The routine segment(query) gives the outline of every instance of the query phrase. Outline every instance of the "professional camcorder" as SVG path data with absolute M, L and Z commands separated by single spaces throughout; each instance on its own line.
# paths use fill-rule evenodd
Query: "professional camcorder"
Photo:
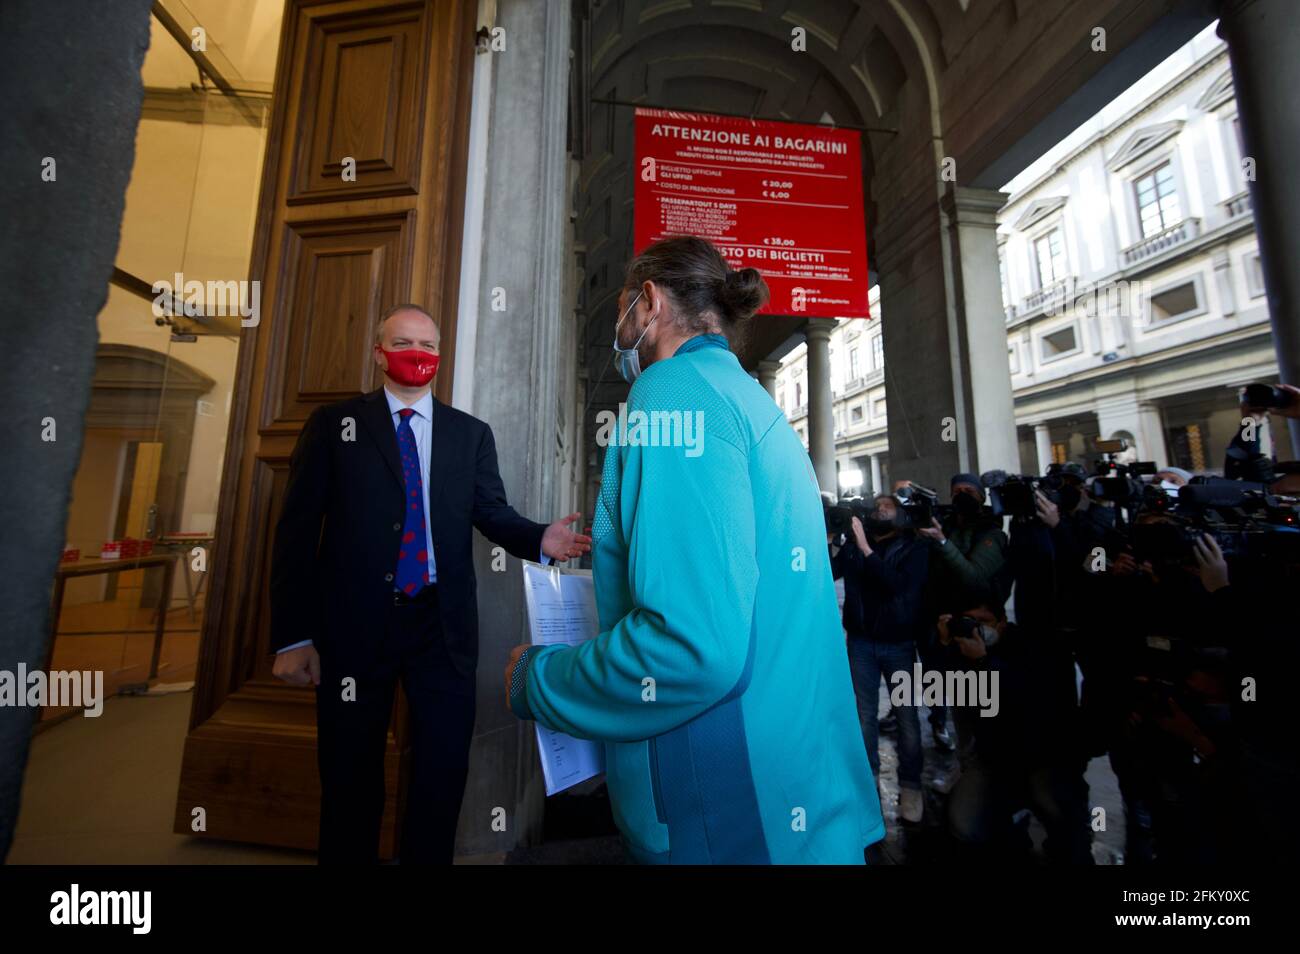
M 937 492 L 918 484 L 912 483 L 899 489 L 894 496 L 898 502 L 902 519 L 902 526 L 913 529 L 923 529 L 931 527 L 933 520 L 943 521 L 954 511 L 951 505 L 940 504 Z
M 1296 399 L 1293 393 L 1267 384 L 1255 383 L 1246 386 L 1242 392 L 1242 403 L 1248 407 L 1270 409 L 1285 409 L 1290 407 Z
M 1000 470 L 989 471 L 980 476 L 981 483 L 987 490 L 990 510 L 995 517 L 1008 516 L 1014 519 L 1027 519 L 1035 517 L 1037 513 L 1035 491 L 1041 492 L 1048 500 L 1059 505 L 1065 481 L 1059 465 L 1052 464 L 1045 476 L 1009 475 Z
M 1212 536 L 1226 557 L 1274 563 L 1300 563 L 1300 498 L 1271 494 L 1265 485 L 1219 478 L 1198 478 L 1181 488 L 1175 502 L 1159 487 L 1147 486 L 1144 490 L 1140 512 L 1143 516 L 1131 530 L 1135 555 L 1141 560 L 1194 563 L 1194 545 L 1204 533 Z
M 827 532 L 836 536 L 851 533 L 851 521 L 855 516 L 865 524 L 870 518 L 875 505 L 871 498 L 855 497 L 843 498 L 838 501 L 832 501 L 824 496 L 823 501 L 824 516 Z
M 1157 472 L 1156 464 L 1150 461 L 1118 463 L 1114 456 L 1128 449 L 1127 440 L 1095 440 L 1096 449 L 1106 456 L 1096 462 L 1094 475 L 1089 484 L 1089 494 L 1093 499 L 1111 502 L 1125 506 L 1133 505 L 1143 494 L 1145 484 L 1139 479 L 1144 476 L 1154 476 Z

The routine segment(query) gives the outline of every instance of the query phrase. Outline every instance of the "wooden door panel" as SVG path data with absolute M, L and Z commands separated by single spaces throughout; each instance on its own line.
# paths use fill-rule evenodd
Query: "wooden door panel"
M 209 603 L 203 626 L 196 686 L 175 815 L 176 832 L 283 846 L 315 848 L 319 808 L 314 693 L 282 684 L 270 676 L 268 583 L 273 530 L 296 436 L 313 408 L 375 387 L 370 348 L 374 324 L 384 309 L 403 301 L 419 302 L 440 320 L 444 353 L 436 389 L 445 400 L 451 392 L 475 0 L 286 0 L 267 148 L 249 278 L 262 284 L 260 323 L 243 330 L 219 507 Z M 386 758 L 387 801 L 381 851 L 391 857 L 397 840 L 396 809 L 401 797 L 405 712 L 399 693 Z M 356 182 L 340 175 L 345 154 L 357 160 Z M 195 833 L 190 823 L 196 807 L 203 807 L 207 829 Z
M 285 231 L 284 275 L 278 312 L 286 317 L 277 327 L 271 369 L 276 402 L 269 409 L 262 431 L 296 433 L 314 408 L 375 387 L 371 347 L 376 316 L 404 299 L 398 293 L 410 288 L 415 212 L 407 210 L 364 218 L 316 220 L 288 224 Z
M 370 10 L 307 16 L 307 51 L 300 106 L 305 125 L 294 164 L 290 204 L 417 193 L 418 189 L 421 127 L 421 96 L 427 65 L 427 11 L 425 3 L 393 4 L 383 15 Z M 343 181 L 343 157 L 355 160 L 356 182 Z

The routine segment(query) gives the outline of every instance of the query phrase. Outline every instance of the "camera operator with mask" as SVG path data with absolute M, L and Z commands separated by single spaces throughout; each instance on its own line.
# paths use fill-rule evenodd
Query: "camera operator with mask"
M 1001 528 L 1001 520 L 984 511 L 985 490 L 974 474 L 957 474 L 950 483 L 953 514 L 942 523 L 932 518 L 930 527 L 919 529 L 919 535 L 930 542 L 930 591 L 933 616 L 956 613 L 967 607 L 984 603 L 1003 604 L 1008 594 L 1006 557 L 1007 539 Z M 952 750 L 951 739 L 946 729 L 947 706 L 932 707 L 929 718 L 937 747 Z M 928 670 L 936 667 L 936 651 L 932 636 L 922 648 L 922 660 Z M 964 744 L 961 727 L 954 722 L 959 734 L 959 744 Z
M 1056 743 L 1054 729 L 1076 717 L 1072 703 L 1058 689 L 1062 676 L 1059 656 L 1016 624 L 1008 624 L 1001 602 L 980 603 L 959 613 L 942 615 L 938 622 L 939 641 L 950 657 L 950 668 L 996 675 L 996 715 L 973 718 L 974 743 L 948 805 L 950 829 L 957 842 L 973 853 L 1000 855 L 1029 849 L 1027 835 L 1018 836 L 1012 818 L 1019 809 L 1029 808 L 1047 830 L 1044 848 L 1051 864 L 1092 864 L 1087 789 L 1071 753 Z M 1063 677 L 1073 679 L 1068 669 Z
M 1076 462 L 1067 462 L 1059 467 L 1062 484 L 1059 493 L 1059 508 L 1063 521 L 1068 522 L 1081 549 L 1087 552 L 1098 546 L 1106 546 L 1116 528 L 1117 509 L 1108 501 L 1094 500 L 1088 491 L 1086 470 Z
M 893 496 L 881 495 L 874 499 L 874 509 L 864 525 L 857 516 L 852 517 L 850 538 L 831 558 L 833 577 L 845 579 L 843 622 L 848 638 L 848 654 L 863 736 L 874 777 L 880 777 L 878 714 L 881 676 L 890 684 L 895 673 L 902 672 L 911 680 L 917 638 L 923 624 L 922 599 L 928 574 L 929 555 L 926 546 L 905 526 L 898 504 Z M 910 823 L 918 823 L 923 815 L 921 734 L 917 709 L 910 700 L 894 709 L 898 724 L 900 818 Z

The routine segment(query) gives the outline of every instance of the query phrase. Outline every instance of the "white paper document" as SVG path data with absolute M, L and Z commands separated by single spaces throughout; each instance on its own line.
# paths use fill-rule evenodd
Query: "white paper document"
M 589 570 L 565 569 L 524 561 L 523 576 L 530 629 L 530 642 L 534 645 L 575 645 L 598 636 L 599 628 L 592 575 Z M 602 743 L 577 739 L 536 723 L 536 730 L 547 795 L 553 795 L 604 772 L 604 748 Z

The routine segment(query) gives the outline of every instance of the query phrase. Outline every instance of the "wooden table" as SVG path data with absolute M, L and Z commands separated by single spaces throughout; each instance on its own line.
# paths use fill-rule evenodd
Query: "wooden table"
M 188 555 L 196 545 L 205 548 L 211 559 L 211 551 L 215 538 L 212 534 L 196 534 L 164 534 L 157 539 L 156 546 L 165 548 L 182 556 Z M 195 609 L 197 598 L 203 589 L 208 577 L 206 572 L 200 573 L 197 584 L 192 582 L 188 565 L 182 570 L 191 622 L 197 622 Z
M 45 668 L 48 674 L 51 668 L 66 582 L 69 578 L 121 572 L 161 566 L 164 575 L 155 631 L 149 674 L 145 682 L 121 687 L 118 692 L 139 692 L 148 690 L 149 681 L 157 678 L 175 564 L 179 554 L 174 552 L 156 552 L 148 555 L 131 558 L 107 559 L 92 557 L 60 564 L 56 573 L 52 614 L 51 633 Z

